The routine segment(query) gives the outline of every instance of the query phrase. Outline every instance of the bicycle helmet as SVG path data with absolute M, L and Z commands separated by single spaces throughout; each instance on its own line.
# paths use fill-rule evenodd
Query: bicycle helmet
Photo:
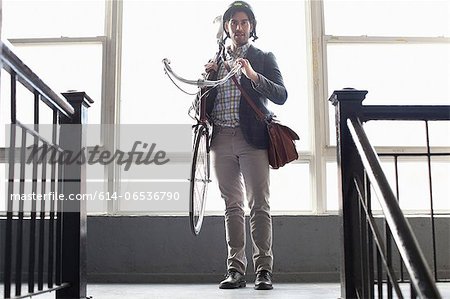
M 234 2 L 230 4 L 228 8 L 223 15 L 222 24 L 222 26 L 227 36 L 225 37 L 229 38 L 230 37 L 228 33 L 225 29 L 225 25 L 232 17 L 236 12 L 241 11 L 245 12 L 248 16 L 252 25 L 252 32 L 250 33 L 250 37 L 252 37 L 254 42 L 257 38 L 258 38 L 256 34 L 256 19 L 253 10 L 249 4 L 247 2 L 243 1 L 234 1 Z

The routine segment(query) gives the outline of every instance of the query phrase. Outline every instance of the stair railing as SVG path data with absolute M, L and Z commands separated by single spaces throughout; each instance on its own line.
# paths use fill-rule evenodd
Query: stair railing
M 387 289 L 388 298 L 392 298 L 394 291 L 399 299 L 404 297 L 393 267 L 390 246 L 390 239 L 394 241 L 410 279 L 410 298 L 441 298 L 432 274 L 412 230 L 401 209 L 396 196 L 392 190 L 384 173 L 377 155 L 363 128 L 363 123 L 372 120 L 422 120 L 426 122 L 438 120 L 450 120 L 450 106 L 403 106 L 361 105 L 368 91 L 346 89 L 333 92 L 330 100 L 336 107 L 337 152 L 340 192 L 341 239 L 342 244 L 341 281 L 341 298 L 383 298 L 384 289 Z M 371 190 L 374 190 L 384 215 L 386 227 L 386 244 L 371 209 L 372 203 Z M 384 274 L 387 278 L 387 288 L 383 288 Z M 428 147 L 428 158 L 432 155 Z
M 56 290 L 56 298 L 86 298 L 86 203 L 80 200 L 70 201 L 58 201 L 57 198 L 69 198 L 69 195 L 85 194 L 85 163 L 62 163 L 66 151 L 79 152 L 85 148 L 82 126 L 86 121 L 88 107 L 94 102 L 83 92 L 65 92 L 62 97 L 55 92 L 14 53 L 11 46 L 2 41 L 0 60 L 3 69 L 9 73 L 10 115 L 9 138 L 5 153 L 7 164 L 7 186 L 5 230 L 2 234 L 1 244 L 4 254 L 3 280 L 4 284 L 4 298 L 24 298 Z M 30 126 L 20 119 L 19 109 L 30 99 L 18 92 L 20 84 L 30 93 L 33 100 L 26 104 L 33 107 L 33 122 Z M 52 120 L 43 120 L 43 109 L 51 108 Z M 42 129 L 48 121 L 51 121 L 51 135 L 43 134 Z M 35 196 L 28 205 L 21 199 L 31 194 Z M 50 200 L 37 200 L 45 195 L 50 195 Z M 42 154 L 39 158 L 29 154 L 34 152 Z M 51 163 L 51 158 L 56 159 L 57 163 Z M 8 85 L 0 88 L 7 89 Z M 0 101 L 9 100 L 4 98 Z

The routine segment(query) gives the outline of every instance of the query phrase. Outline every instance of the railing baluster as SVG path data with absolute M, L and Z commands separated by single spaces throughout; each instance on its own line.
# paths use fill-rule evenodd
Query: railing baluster
M 436 281 L 438 280 L 437 267 L 436 246 L 435 229 L 434 207 L 433 196 L 432 173 L 431 158 L 431 152 L 429 132 L 429 126 L 428 121 L 425 121 L 426 133 L 427 160 L 428 168 L 428 177 L 430 201 L 430 213 L 431 223 L 432 245 L 433 267 L 434 278 Z
M 16 250 L 15 283 L 15 292 L 16 296 L 21 296 L 22 280 L 22 269 L 23 247 L 23 233 L 24 211 L 24 200 L 19 200 L 19 204 L 17 225 L 16 230 Z M 26 130 L 22 129 L 21 147 L 20 162 L 20 173 L 19 194 L 21 195 L 25 194 L 25 163 L 26 141 Z
M 367 260 L 368 250 L 367 245 L 366 224 L 366 219 L 363 207 L 361 201 L 358 201 L 359 223 L 359 244 L 361 252 L 360 258 L 361 276 L 362 283 L 361 284 L 361 292 L 362 298 L 367 298 L 367 273 L 369 269 L 367 267 Z
M 391 233 L 387 222 L 386 221 L 384 222 L 385 230 L 386 254 L 387 262 L 387 265 L 388 263 L 389 267 L 392 267 L 392 250 L 391 237 Z M 387 297 L 388 299 L 392 299 L 393 298 L 392 285 L 391 281 L 387 278 Z
M 36 250 L 35 245 L 36 247 L 36 201 L 34 198 L 31 203 L 30 220 L 29 247 L 29 257 L 28 280 L 28 293 L 34 293 L 34 278 Z M 34 92 L 34 130 L 39 133 L 39 99 L 40 97 L 38 92 Z M 32 194 L 37 194 L 37 174 L 38 172 L 37 155 L 33 155 L 32 174 Z M 37 136 L 35 136 L 33 145 L 34 149 L 37 149 L 39 144 L 39 140 Z
M 50 207 L 49 230 L 49 240 L 48 271 L 48 287 L 51 288 L 53 287 L 54 279 L 54 250 L 55 244 L 54 239 L 54 232 L 55 210 L 55 202 L 53 197 L 50 201 Z M 56 154 L 57 150 L 55 146 L 51 146 L 51 156 L 50 154 L 51 162 L 51 179 L 50 194 L 56 195 L 56 188 L 55 184 L 56 172 L 56 166 L 54 158 Z M 57 129 L 56 125 L 57 121 L 57 113 L 55 110 L 53 113 L 52 138 L 52 143 L 53 145 L 57 144 Z
M 393 267 L 392 256 L 392 250 L 391 233 L 387 222 L 385 220 L 384 223 L 385 230 L 386 248 L 386 252 L 387 262 L 389 266 L 389 267 Z M 391 281 L 388 277 L 387 280 L 387 297 L 388 299 L 392 299 L 393 297 L 393 286 Z
M 363 194 L 361 190 L 362 189 L 359 185 L 358 181 L 355 177 L 354 182 L 355 188 L 359 197 L 358 199 L 363 207 L 366 217 L 368 224 L 374 236 L 374 240 L 379 250 L 380 255 L 386 271 L 388 279 L 393 283 L 393 287 L 399 299 L 402 299 L 403 297 L 400 289 L 394 272 L 392 268 L 388 264 L 387 259 L 384 253 L 384 249 L 385 247 L 382 240 L 382 236 L 378 229 L 376 224 L 374 218 L 369 216 L 369 209 L 363 201 Z M 361 298 L 363 297 L 358 297 Z
M 383 299 L 383 271 L 381 258 L 380 251 L 379 253 L 380 248 L 378 248 L 376 249 L 377 267 L 377 283 L 378 295 L 378 299 Z
M 398 155 L 394 155 L 394 164 L 395 180 L 396 198 L 400 205 L 400 192 L 399 181 L 398 162 Z M 403 282 L 405 281 L 404 276 L 404 269 L 402 260 L 400 256 L 399 255 L 400 274 L 400 281 Z
M 14 207 L 12 199 L 12 195 L 14 194 L 14 183 L 15 161 L 15 154 L 16 132 L 16 125 L 13 123 L 10 128 L 10 141 L 9 154 L 8 187 L 7 210 L 5 241 L 4 279 L 4 297 L 7 298 L 11 297 L 12 271 L 12 263 L 13 241 L 12 237 L 13 227 L 13 211 Z M 13 99 L 11 102 L 13 103 Z
M 10 74 L 10 87 L 11 91 L 10 102 L 10 116 L 11 120 L 10 137 L 9 164 L 8 187 L 7 210 L 6 232 L 5 237 L 5 246 L 4 287 L 4 296 L 8 299 L 11 295 L 12 273 L 12 254 L 13 250 L 12 246 L 13 216 L 13 208 L 14 210 L 13 202 L 11 197 L 14 193 L 14 176 L 15 158 L 16 136 L 16 80 L 17 76 L 13 70 Z
M 38 290 L 42 290 L 44 283 L 43 279 L 44 277 L 44 261 L 45 255 L 44 257 L 45 237 L 45 218 L 46 214 L 45 209 L 46 209 L 45 200 L 42 199 L 40 209 L 39 232 L 39 238 L 38 261 Z M 45 142 L 42 146 L 43 153 L 42 155 L 41 192 L 42 196 L 44 196 L 46 191 L 46 179 L 47 157 L 48 147 Z
M 373 240 L 373 236 L 372 232 L 370 228 L 369 220 L 366 219 L 366 224 L 367 244 L 368 252 L 367 256 L 368 260 L 368 277 L 369 287 L 368 298 L 374 298 L 374 264 L 373 259 L 374 253 Z M 368 178 L 366 172 L 364 176 L 365 182 L 365 203 L 368 208 L 368 216 L 372 218 L 371 199 L 370 182 Z
M 410 298 L 412 299 L 416 299 L 417 297 L 417 293 L 415 289 L 413 284 L 412 283 L 408 284 L 410 285 Z
M 10 75 L 10 80 L 11 80 L 10 84 L 11 92 L 10 98 L 11 96 L 11 108 L 10 106 L 11 111 L 10 115 L 11 119 L 11 124 L 15 124 L 16 123 L 17 109 L 17 104 L 16 106 L 17 100 L 17 75 L 13 70 Z
M 63 203 L 58 200 L 56 204 L 56 211 L 57 209 L 56 216 L 57 216 L 56 223 L 56 243 L 55 256 L 56 260 L 55 267 L 55 281 L 56 285 L 62 285 L 62 226 L 62 207 Z M 63 179 L 64 179 L 63 175 L 64 173 L 63 168 L 63 164 L 60 162 L 58 164 L 58 195 L 63 193 Z M 61 161 L 62 161 L 63 153 L 59 152 L 57 154 L 58 161 Z

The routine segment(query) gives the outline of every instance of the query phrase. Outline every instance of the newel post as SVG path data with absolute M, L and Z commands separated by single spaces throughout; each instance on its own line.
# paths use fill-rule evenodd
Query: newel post
M 362 164 L 347 126 L 347 119 L 360 116 L 362 112 L 362 102 L 368 92 L 364 90 L 346 89 L 334 91 L 329 99 L 336 108 L 337 155 L 339 188 L 339 203 L 341 250 L 341 298 L 357 298 L 356 290 L 365 285 L 363 281 L 368 274 L 362 273 L 361 264 L 362 259 L 360 233 L 359 228 L 361 227 L 359 209 L 358 196 L 354 186 L 353 179 L 357 177 L 362 179 L 364 176 Z
M 69 200 L 64 202 L 62 209 L 62 283 L 69 283 L 69 287 L 61 289 L 57 291 L 56 298 L 86 298 L 87 274 L 87 220 L 86 201 L 82 200 Z M 69 92 L 62 94 L 73 107 L 75 111 L 71 118 L 61 115 L 60 118 L 60 146 L 66 151 L 70 153 L 79 153 L 86 148 L 85 139 L 85 126 L 87 122 L 87 110 L 93 102 L 84 92 Z M 86 163 L 81 160 L 80 156 L 76 162 L 64 163 L 62 183 L 62 192 L 65 198 L 79 194 L 85 194 L 86 190 Z

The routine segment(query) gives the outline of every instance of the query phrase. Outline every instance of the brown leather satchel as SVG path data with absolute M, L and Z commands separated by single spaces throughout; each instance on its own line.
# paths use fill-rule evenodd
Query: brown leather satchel
M 292 129 L 277 122 L 273 120 L 267 123 L 267 127 L 269 136 L 269 146 L 268 151 L 269 163 L 272 168 L 277 169 L 283 166 L 288 163 L 298 159 L 298 153 L 295 144 L 295 140 L 299 140 L 299 136 Z
M 266 122 L 269 138 L 269 145 L 268 152 L 269 164 L 273 169 L 277 169 L 288 163 L 298 159 L 298 153 L 295 144 L 295 140 L 299 140 L 299 137 L 295 131 L 288 127 L 280 124 L 278 120 L 276 120 L 271 116 L 268 120 L 265 115 L 256 105 L 233 75 L 232 79 L 245 99 L 255 112 L 257 115 L 259 120 Z

